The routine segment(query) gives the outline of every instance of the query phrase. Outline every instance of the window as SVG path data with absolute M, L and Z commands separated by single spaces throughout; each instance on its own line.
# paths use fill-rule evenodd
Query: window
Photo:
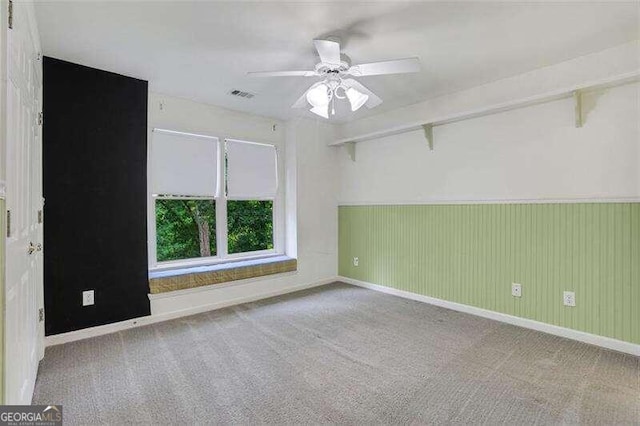
M 276 253 L 275 219 L 278 206 L 277 157 L 275 146 L 229 139 L 221 142 L 218 138 L 154 129 L 150 152 L 152 217 L 155 226 L 149 231 L 154 233 L 150 252 L 151 266 L 168 266 L 192 262 L 197 263 L 222 262 L 226 259 Z
M 232 140 L 226 140 L 225 161 L 227 197 L 227 235 L 228 253 L 232 254 L 272 250 L 274 246 L 273 223 L 273 201 L 276 195 L 277 187 L 276 158 L 274 146 Z
M 216 203 L 214 199 L 156 199 L 155 203 L 157 260 L 161 262 L 193 258 L 216 256 Z
M 232 200 L 227 202 L 228 249 L 228 253 L 232 254 L 273 249 L 273 201 L 255 200 Z

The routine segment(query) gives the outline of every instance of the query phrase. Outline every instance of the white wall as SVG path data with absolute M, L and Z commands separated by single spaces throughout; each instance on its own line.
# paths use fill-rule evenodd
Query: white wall
M 289 122 L 287 128 L 288 132 L 287 149 L 295 145 L 297 165 L 297 246 L 299 262 L 299 272 L 310 279 L 320 279 L 327 276 L 327 272 L 332 272 L 333 276 L 337 275 L 337 224 L 338 158 L 339 150 L 334 147 L 328 147 L 327 143 L 335 137 L 334 126 L 319 120 L 297 119 Z
M 279 120 L 236 111 L 231 110 L 216 106 L 204 104 L 181 98 L 173 97 L 151 92 L 149 96 L 148 126 L 153 127 L 162 127 L 173 130 L 186 131 L 203 134 L 210 134 L 275 144 L 276 146 L 283 147 L 285 140 L 285 123 Z
M 466 114 L 492 108 L 554 95 L 575 89 L 631 76 L 637 77 L 640 73 L 640 41 L 633 41 L 615 47 L 548 66 L 465 90 L 441 96 L 408 106 L 339 125 L 337 131 L 337 139 L 347 139 L 382 130 L 386 130 L 398 127 L 441 121 L 462 113 Z
M 208 288 L 199 288 L 151 296 L 152 315 L 174 315 L 180 311 L 193 312 L 290 291 L 330 280 L 337 275 L 337 149 L 326 146 L 334 136 L 333 126 L 309 120 L 293 121 L 285 124 L 281 121 L 162 95 L 151 93 L 149 103 L 149 128 L 160 128 L 254 141 L 271 143 L 277 146 L 284 166 L 280 168 L 280 181 L 284 183 L 283 203 L 286 211 L 282 219 L 286 237 L 284 244 L 287 254 L 298 259 L 298 272 L 229 283 Z
M 575 128 L 573 100 L 566 99 L 440 126 L 434 128 L 435 150 L 430 152 L 423 133 L 419 131 L 358 143 L 355 162 L 350 161 L 344 147 L 340 156 L 340 204 L 411 203 L 449 201 L 634 198 L 640 198 L 640 83 L 633 83 L 585 95 L 584 103 L 588 111 L 584 128 Z

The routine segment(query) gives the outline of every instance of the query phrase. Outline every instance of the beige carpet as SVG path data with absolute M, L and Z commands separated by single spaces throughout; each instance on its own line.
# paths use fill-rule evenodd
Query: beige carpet
M 39 372 L 34 399 L 37 404 L 63 404 L 66 424 L 186 424 L 332 423 L 351 424 L 392 423 L 467 423 L 504 424 L 561 423 L 624 424 L 640 423 L 640 359 L 561 338 L 343 284 L 332 285 L 64 345 L 48 348 Z

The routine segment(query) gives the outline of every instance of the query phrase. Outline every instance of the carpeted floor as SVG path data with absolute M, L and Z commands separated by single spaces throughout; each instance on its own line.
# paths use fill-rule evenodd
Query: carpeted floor
M 474 423 L 497 424 L 566 423 L 621 424 L 640 423 L 640 358 L 356 287 L 343 284 L 332 285 L 59 346 L 48 348 L 40 367 L 34 399 L 37 404 L 63 404 L 66 424 L 139 424 L 212 423 L 218 424 L 295 423 Z

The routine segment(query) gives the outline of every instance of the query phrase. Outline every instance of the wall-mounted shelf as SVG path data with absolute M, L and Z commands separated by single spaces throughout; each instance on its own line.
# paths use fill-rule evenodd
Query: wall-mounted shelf
M 582 104 L 582 94 L 588 92 L 640 81 L 640 70 L 631 73 L 620 75 L 599 81 L 567 88 L 529 97 L 445 116 L 435 117 L 433 119 L 405 124 L 351 137 L 339 139 L 329 144 L 331 146 L 338 146 L 346 144 L 352 144 L 422 129 L 431 149 L 433 149 L 433 127 L 511 110 L 534 105 L 573 97 L 575 101 L 575 127 L 582 127 L 584 120 Z M 355 158 L 355 151 L 352 157 Z

